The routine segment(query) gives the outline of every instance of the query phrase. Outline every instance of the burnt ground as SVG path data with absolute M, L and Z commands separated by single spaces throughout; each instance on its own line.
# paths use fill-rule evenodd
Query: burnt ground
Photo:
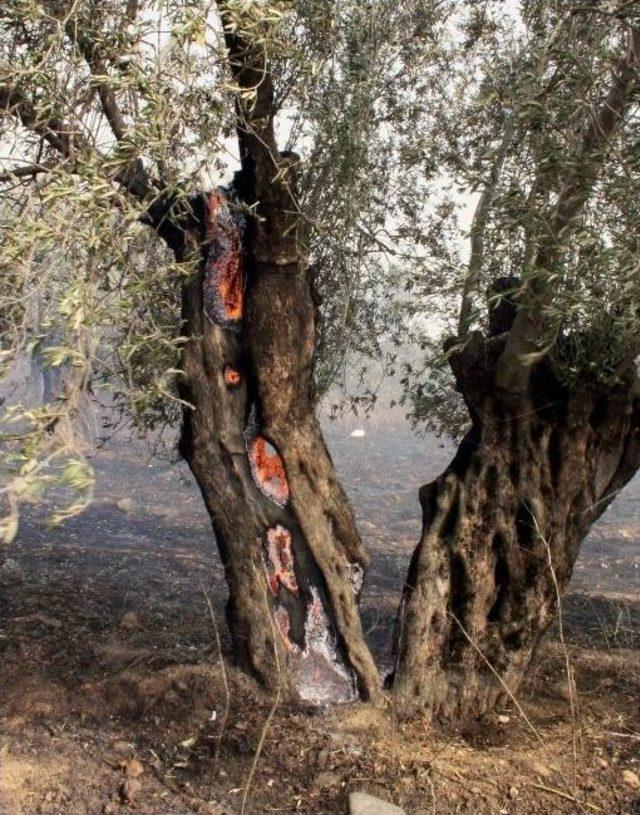
M 0 756 L 0 812 L 4 815 L 89 815 L 134 812 L 150 815 L 241 812 L 246 793 L 246 813 L 342 813 L 350 790 L 362 789 L 405 806 L 408 813 L 564 813 L 605 812 L 612 815 L 640 812 L 633 774 L 640 775 L 638 705 L 640 621 L 640 479 L 631 484 L 600 521 L 583 548 L 563 609 L 564 650 L 557 627 L 549 636 L 515 705 L 496 716 L 455 730 L 398 719 L 390 701 L 382 711 L 356 705 L 324 712 L 276 707 L 228 664 L 223 612 L 225 585 L 209 524 L 196 489 L 183 466 L 151 458 L 142 444 L 121 440 L 109 444 L 95 459 L 97 482 L 94 504 L 82 515 L 50 530 L 43 509 L 29 508 L 5 562 L 0 593 L 0 701 L 2 717 Z M 381 666 L 386 663 L 391 625 L 409 557 L 419 533 L 417 486 L 440 472 L 450 458 L 452 446 L 382 424 L 358 439 L 349 437 L 354 423 L 329 424 L 326 434 L 342 479 L 356 507 L 362 533 L 374 559 L 362 605 L 366 628 Z M 567 658 L 575 674 L 578 696 L 572 712 L 566 677 Z M 204 593 L 211 599 L 222 641 L 221 661 Z M 123 497 L 132 500 L 129 512 L 116 508 Z

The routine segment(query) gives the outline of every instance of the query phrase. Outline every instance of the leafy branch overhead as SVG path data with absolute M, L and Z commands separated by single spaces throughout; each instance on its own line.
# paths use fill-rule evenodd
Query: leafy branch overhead
M 405 382 L 403 398 L 418 420 L 452 425 L 449 417 L 460 414 L 446 377 L 433 374 L 446 361 L 434 336 L 454 328 L 458 293 L 465 288 L 460 324 L 465 332 L 482 320 L 484 295 L 491 279 L 513 277 L 523 292 L 544 288 L 546 301 L 524 312 L 503 358 L 522 357 L 522 331 L 534 340 L 527 354 L 550 348 L 564 377 L 575 377 L 581 365 L 600 377 L 616 369 L 618 349 L 628 348 L 634 324 L 632 295 L 635 287 L 637 163 L 632 135 L 637 116 L 631 55 L 637 36 L 629 3 L 608 16 L 576 5 L 527 4 L 510 13 L 497 4 L 377 4 L 375 14 L 355 1 L 336 8 L 324 3 L 144 4 L 9 0 L 1 10 L 2 60 L 0 87 L 5 153 L 0 174 L 5 193 L 3 267 L 9 268 L 4 297 L 5 360 L 29 344 L 23 294 L 50 249 L 77 243 L 78 268 L 52 271 L 46 307 L 56 321 L 56 294 L 82 283 L 94 334 L 112 336 L 112 352 L 91 353 L 92 378 L 118 382 L 116 402 L 140 424 L 175 421 L 174 369 L 179 367 L 174 278 L 185 270 L 131 262 L 133 257 L 163 256 L 140 227 L 138 219 L 155 206 L 152 222 L 164 219 L 167 205 L 229 178 L 234 167 L 236 127 L 246 156 L 253 146 L 268 152 L 277 179 L 280 151 L 296 155 L 298 239 L 310 259 L 318 305 L 316 381 L 321 394 L 335 385 L 359 402 L 357 368 L 371 357 Z M 553 209 L 571 223 L 572 237 L 562 248 L 562 271 L 548 270 L 555 282 L 549 287 L 535 256 L 553 222 Z M 103 245 L 109 266 L 88 279 L 84 251 L 93 245 L 95 266 L 105 265 L 98 248 Z M 575 211 L 565 218 L 556 199 L 564 182 Z M 152 305 L 145 289 L 145 276 L 164 281 Z M 593 155 L 591 182 L 576 156 Z M 574 167 L 581 198 L 569 193 Z M 75 235 L 65 234 L 70 219 L 76 226 Z M 524 330 L 527 312 L 537 321 Z M 476 219 L 468 215 L 477 195 Z M 114 246 L 114 230 L 125 236 Z

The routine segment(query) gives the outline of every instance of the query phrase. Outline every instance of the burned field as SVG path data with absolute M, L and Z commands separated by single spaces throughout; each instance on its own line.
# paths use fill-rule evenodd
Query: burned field
M 358 706 L 292 708 L 262 694 L 230 665 L 224 615 L 226 588 L 210 525 L 187 469 L 148 459 L 143 448 L 119 440 L 104 449 L 95 460 L 98 477 L 95 502 L 86 513 L 53 530 L 46 526 L 44 508 L 26 512 L 18 539 L 7 552 L 2 572 L 0 648 L 2 698 L 1 811 L 10 815 L 138 812 L 148 814 L 211 812 L 277 812 L 342 813 L 348 792 L 361 788 L 416 813 L 465 813 L 634 812 L 638 772 L 638 647 L 640 635 L 640 558 L 634 545 L 638 535 L 637 482 L 632 483 L 594 529 L 581 554 L 562 611 L 562 638 L 558 624 L 545 640 L 525 688 L 498 714 L 453 730 L 398 717 L 390 700 L 380 709 Z M 336 465 L 359 513 L 359 525 L 373 560 L 363 597 L 363 622 L 379 666 L 387 666 L 396 605 L 409 557 L 420 530 L 415 486 L 442 469 L 451 451 L 429 437 L 419 446 L 408 433 L 383 425 L 371 427 L 364 438 L 350 438 L 351 424 L 328 424 L 327 434 Z M 282 566 L 272 581 L 289 581 L 283 541 L 273 539 Z M 567 663 L 575 676 L 576 695 L 567 680 Z

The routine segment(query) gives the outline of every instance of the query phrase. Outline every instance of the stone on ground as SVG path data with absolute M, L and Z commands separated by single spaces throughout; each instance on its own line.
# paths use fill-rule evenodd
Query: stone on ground
M 140 621 L 138 615 L 133 611 L 127 611 L 122 617 L 119 622 L 119 626 L 122 630 L 131 632 L 136 630 L 140 628 Z
M 349 815 L 406 815 L 404 810 L 396 806 L 369 794 L 361 792 L 354 792 L 349 794 Z
M 7 586 L 21 583 L 24 579 L 24 571 L 18 562 L 12 558 L 6 558 L 0 565 L 0 585 Z
M 116 505 L 117 509 L 124 513 L 130 513 L 133 509 L 133 499 L 126 497 L 120 499 L 116 501 Z

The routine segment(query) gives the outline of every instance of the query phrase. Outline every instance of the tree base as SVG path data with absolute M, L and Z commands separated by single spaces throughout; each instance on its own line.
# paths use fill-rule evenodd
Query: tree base
M 491 390 L 493 365 L 501 344 L 479 342 L 477 336 L 452 363 L 472 416 L 472 427 L 445 473 L 419 491 L 424 520 L 421 540 L 413 555 L 397 623 L 394 687 L 400 706 L 408 711 L 422 709 L 434 716 L 457 719 L 484 714 L 518 691 L 539 641 L 556 616 L 559 601 L 569 581 L 580 546 L 589 529 L 640 466 L 639 409 L 635 372 L 630 372 L 618 385 L 603 392 L 586 388 L 570 393 L 561 387 L 545 364 L 535 368 L 527 396 L 512 401 Z

